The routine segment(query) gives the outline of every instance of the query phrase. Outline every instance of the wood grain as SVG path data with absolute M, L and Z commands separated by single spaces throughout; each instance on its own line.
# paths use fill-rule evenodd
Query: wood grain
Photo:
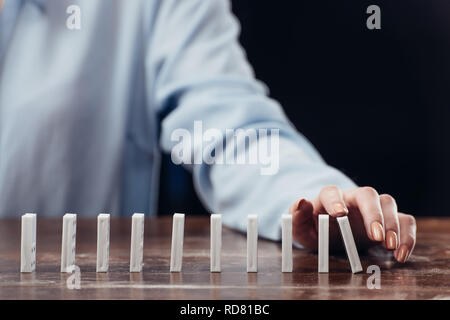
M 374 264 L 381 266 L 381 290 L 369 290 L 365 284 L 370 274 L 364 273 L 352 274 L 346 256 L 330 256 L 330 274 L 317 274 L 317 255 L 304 250 L 294 250 L 294 272 L 282 274 L 281 269 L 281 244 L 260 239 L 258 244 L 259 258 L 258 273 L 246 273 L 246 236 L 225 228 L 223 234 L 222 273 L 210 273 L 209 246 L 209 219 L 204 217 L 186 216 L 186 224 L 183 263 L 183 272 L 173 275 L 169 271 L 172 219 L 167 217 L 147 219 L 145 223 L 144 265 L 142 274 L 129 274 L 129 265 L 131 219 L 111 219 L 110 271 L 106 274 L 96 274 L 96 219 L 79 219 L 77 226 L 77 249 L 76 264 L 81 268 L 81 290 L 67 289 L 66 280 L 70 275 L 60 273 L 61 235 L 62 219 L 38 219 L 37 230 L 37 265 L 35 274 L 20 274 L 20 220 L 0 220 L 0 299 L 450 299 L 450 218 L 418 219 L 418 237 L 416 249 L 409 262 L 403 265 L 395 262 L 391 255 L 382 250 L 375 250 L 361 257 L 364 270 Z

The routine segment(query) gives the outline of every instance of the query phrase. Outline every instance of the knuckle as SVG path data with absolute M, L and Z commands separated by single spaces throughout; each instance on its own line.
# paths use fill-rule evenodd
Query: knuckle
M 327 185 L 329 186 L 325 186 L 322 190 L 321 193 L 324 195 L 329 195 L 334 193 L 339 192 L 339 190 L 337 186 L 333 185 Z
M 337 186 L 333 185 L 328 185 L 324 187 L 323 190 L 326 191 L 336 191 L 338 189 Z
M 388 194 L 383 194 L 381 195 L 380 196 L 380 200 L 383 204 L 392 205 L 396 205 L 396 203 L 395 198 Z
M 405 222 L 414 227 L 416 226 L 416 220 L 414 216 L 410 215 L 408 215 L 408 214 L 404 216 Z
M 415 241 L 416 233 L 417 229 L 416 220 L 414 216 L 407 214 L 401 214 L 400 221 L 402 225 L 402 230 L 406 231 L 405 237 L 407 235 L 408 237 L 414 241 Z
M 363 194 L 365 194 L 369 196 L 378 196 L 378 193 L 373 187 L 367 186 L 363 187 L 361 187 L 360 190 Z

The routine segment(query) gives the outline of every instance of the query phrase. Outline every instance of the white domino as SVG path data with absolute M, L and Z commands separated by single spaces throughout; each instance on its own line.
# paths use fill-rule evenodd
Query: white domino
M 172 239 L 171 248 L 170 272 L 180 272 L 182 268 L 183 244 L 184 232 L 184 228 L 185 214 L 175 213 L 173 217 Z
M 109 266 L 109 254 L 110 232 L 110 214 L 99 214 L 97 221 L 97 259 L 96 272 L 108 272 Z
M 68 213 L 64 215 L 63 220 L 62 242 L 61 261 L 61 272 L 71 273 L 75 264 L 76 239 L 76 225 L 77 215 L 75 214 Z
M 288 214 L 283 214 L 282 217 L 282 272 L 293 272 L 293 256 L 292 241 L 293 243 L 292 236 L 292 215 Z
M 141 213 L 135 213 L 132 217 L 131 245 L 130 252 L 130 272 L 141 272 L 143 265 L 143 258 L 144 236 L 144 229 L 145 215 Z
M 249 215 L 247 218 L 247 272 L 257 272 L 258 266 L 258 252 L 257 248 L 258 236 L 258 215 Z
M 36 214 L 28 213 L 23 215 L 21 219 L 21 272 L 26 273 L 30 273 L 34 271 L 36 266 Z
M 329 273 L 329 214 L 320 214 L 318 217 L 319 226 L 318 229 L 318 273 Z
M 363 270 L 361 264 L 351 229 L 347 215 L 342 217 L 338 217 L 337 220 L 339 224 L 340 230 L 344 243 L 347 254 L 351 267 L 353 273 L 361 272 Z
M 222 218 L 220 214 L 212 214 L 210 220 L 210 272 L 221 272 L 221 259 L 222 237 Z

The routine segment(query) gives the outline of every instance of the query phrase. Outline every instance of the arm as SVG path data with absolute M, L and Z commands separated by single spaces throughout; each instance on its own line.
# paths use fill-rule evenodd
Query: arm
M 315 199 L 327 185 L 333 185 L 336 190 L 355 190 L 355 184 L 339 171 L 327 165 L 308 141 L 290 124 L 278 103 L 268 98 L 265 86 L 254 79 L 253 73 L 238 42 L 239 25 L 232 15 L 227 1 L 204 1 L 200 0 L 180 2 L 163 0 L 161 5 L 152 42 L 153 51 L 148 55 L 148 64 L 155 70 L 151 71 L 154 90 L 154 104 L 167 116 L 162 120 L 160 144 L 164 152 L 171 152 L 179 142 L 172 138 L 175 130 L 182 128 L 193 134 L 195 120 L 201 120 L 203 132 L 212 128 L 217 129 L 224 133 L 226 129 L 279 129 L 279 146 L 274 155 L 279 157 L 278 169 L 267 175 L 260 174 L 262 165 L 207 164 L 203 161 L 193 165 L 193 158 L 200 159 L 207 151 L 199 139 L 192 139 L 192 161 L 172 153 L 173 160 L 181 162 L 182 158 L 185 164 L 192 172 L 196 189 L 203 202 L 211 212 L 223 213 L 224 224 L 241 231 L 245 231 L 247 215 L 253 213 L 259 215 L 259 231 L 261 236 L 275 240 L 280 240 L 280 215 L 289 211 L 294 214 L 295 239 L 308 248 L 314 249 L 315 220 L 321 207 L 306 200 L 299 202 L 299 198 Z M 259 136 L 244 149 L 251 152 L 259 149 L 269 139 Z M 235 147 L 226 144 L 224 153 L 229 155 L 235 151 Z M 210 143 L 217 149 L 221 145 L 225 145 L 224 141 L 217 139 Z M 325 211 L 335 217 L 336 211 Z M 347 214 L 344 210 L 336 214 Z M 370 227 L 367 234 L 371 236 Z

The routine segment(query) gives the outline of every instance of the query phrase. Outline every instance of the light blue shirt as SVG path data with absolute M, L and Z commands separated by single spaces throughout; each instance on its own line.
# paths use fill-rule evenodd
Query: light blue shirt
M 5 13 L 0 14 L 0 60 L 7 47 L 10 39 L 12 35 L 16 20 L 20 10 L 22 4 L 22 0 L 15 0 L 13 1 L 7 1 L 3 9 Z
M 307 140 L 290 124 L 278 103 L 268 98 L 265 86 L 257 81 L 238 42 L 239 27 L 227 1 L 179 0 L 24 0 L 8 43 L 2 41 L 0 52 L 5 51 L 0 66 L 0 216 L 18 216 L 28 212 L 36 212 L 40 216 L 58 217 L 69 211 L 84 216 L 93 216 L 107 211 L 113 216 L 144 212 L 148 215 L 156 215 L 160 158 L 161 152 L 170 152 L 177 142 L 170 138 L 175 129 L 183 128 L 193 133 L 194 121 L 202 120 L 203 129 L 276 128 L 280 130 L 280 160 L 278 174 L 261 176 L 259 165 L 210 165 L 203 163 L 185 166 L 193 173 L 194 184 L 201 200 L 212 213 L 222 213 L 224 224 L 242 231 L 246 230 L 246 218 L 250 213 L 259 215 L 259 235 L 272 239 L 280 239 L 280 217 L 300 197 L 314 198 L 323 186 L 333 184 L 345 189 L 355 187 L 354 183 L 339 171 L 327 165 Z M 68 30 L 66 7 L 74 4 L 81 8 L 81 30 Z M 0 21 L 15 15 L 14 6 L 8 6 L 8 0 Z M 193 150 L 200 153 L 198 146 L 194 141 Z

